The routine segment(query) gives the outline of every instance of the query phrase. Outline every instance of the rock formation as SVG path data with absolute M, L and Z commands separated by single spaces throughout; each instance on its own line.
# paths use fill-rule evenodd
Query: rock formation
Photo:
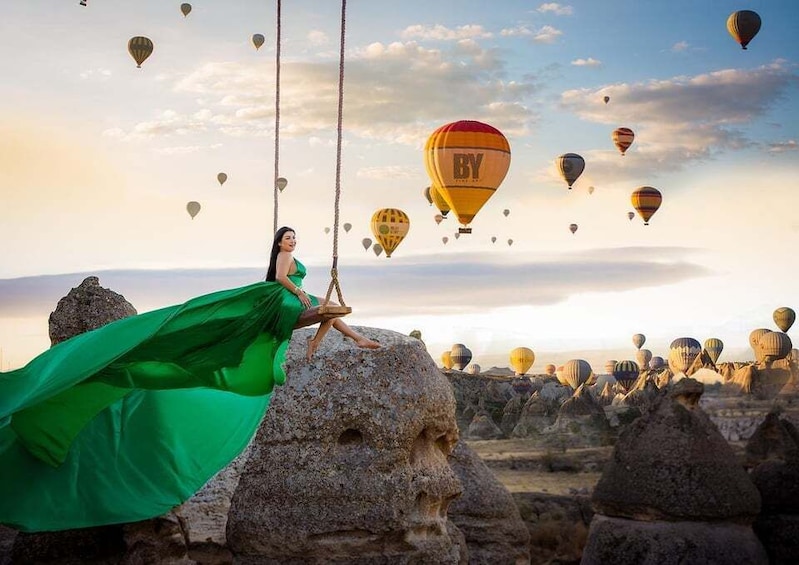
M 490 414 L 485 408 L 481 408 L 475 415 L 470 424 L 466 436 L 468 439 L 479 440 L 486 440 L 499 439 L 505 436 L 502 431 L 493 421 Z
M 685 371 L 685 375 L 690 377 L 700 369 L 708 369 L 717 372 L 716 366 L 706 350 L 702 349 L 702 351 L 698 354 L 689 368 Z
M 525 404 L 520 415 L 517 424 L 513 430 L 511 435 L 518 438 L 523 437 L 538 437 L 543 433 L 544 429 L 550 426 L 553 421 L 548 405 L 537 391 L 530 396 Z
M 518 422 L 525 404 L 530 395 L 515 394 L 508 402 L 503 409 L 502 422 L 501 420 L 500 428 L 506 437 L 510 437 L 514 429 Z
M 548 437 L 547 442 L 563 447 L 581 447 L 607 445 L 611 440 L 610 427 L 603 409 L 590 393 L 586 385 L 581 385 L 567 401 L 563 403 L 559 410 L 555 423 L 544 431 Z
M 728 445 L 698 405 L 704 386 L 690 377 L 675 383 L 668 396 L 663 396 L 655 408 L 622 431 L 609 461 L 594 491 L 592 499 L 595 512 L 581 563 L 588 565 L 604 563 L 625 564 L 696 563 L 767 564 L 767 557 L 751 526 L 760 509 L 760 495 Z

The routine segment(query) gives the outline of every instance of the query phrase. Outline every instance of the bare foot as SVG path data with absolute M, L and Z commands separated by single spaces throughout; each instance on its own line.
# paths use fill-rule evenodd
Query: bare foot
M 356 345 L 361 348 L 372 349 L 377 349 L 381 347 L 380 343 L 367 338 L 363 336 L 359 337 L 361 338 L 355 340 Z
M 310 361 L 315 352 L 319 346 L 319 342 L 309 337 L 307 340 L 307 350 L 306 357 L 307 361 Z

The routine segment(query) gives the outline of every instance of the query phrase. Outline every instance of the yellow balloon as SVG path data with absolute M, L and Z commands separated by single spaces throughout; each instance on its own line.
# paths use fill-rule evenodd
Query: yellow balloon
M 152 54 L 154 47 L 153 43 L 149 38 L 141 36 L 135 36 L 130 39 L 128 43 L 128 50 L 130 54 L 134 59 L 137 64 L 137 68 L 140 68 L 142 63 Z
M 524 375 L 534 363 L 535 357 L 534 351 L 526 347 L 517 347 L 510 352 L 510 363 L 517 376 Z
M 442 353 L 441 358 L 443 366 L 448 370 L 454 366 L 454 363 L 451 357 L 451 351 L 447 350 Z
M 384 208 L 376 211 L 373 215 L 371 221 L 371 226 L 372 232 L 375 237 L 380 243 L 388 258 L 393 252 L 406 236 L 409 230 L 410 225 L 410 221 L 407 215 L 402 210 L 390 208 Z
M 442 217 L 446 217 L 450 210 L 450 206 L 444 198 L 440 192 L 435 186 L 428 187 L 431 200 L 432 204 L 441 212 Z
M 794 310 L 788 307 L 779 307 L 773 313 L 773 319 L 775 323 L 781 331 L 786 332 L 790 329 L 794 322 L 796 317 Z

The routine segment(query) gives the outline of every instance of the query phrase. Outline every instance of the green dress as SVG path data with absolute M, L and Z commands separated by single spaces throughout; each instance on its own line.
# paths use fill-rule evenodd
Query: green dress
M 262 282 L 196 297 L 185 303 L 122 319 L 57 344 L 17 370 L 0 374 L 0 523 L 25 531 L 49 531 L 134 521 L 161 515 L 190 497 L 247 446 L 267 408 L 274 385 L 286 382 L 282 366 L 289 338 L 304 308 L 297 297 L 277 282 Z M 307 271 L 298 260 L 296 273 L 288 277 L 299 287 Z

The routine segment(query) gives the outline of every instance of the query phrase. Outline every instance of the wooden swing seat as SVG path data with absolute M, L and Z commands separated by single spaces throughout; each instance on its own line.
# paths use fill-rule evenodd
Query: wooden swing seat
M 345 316 L 352 312 L 352 308 L 348 306 L 334 305 L 321 305 L 306 310 L 301 314 L 294 328 L 297 329 L 321 323 Z

